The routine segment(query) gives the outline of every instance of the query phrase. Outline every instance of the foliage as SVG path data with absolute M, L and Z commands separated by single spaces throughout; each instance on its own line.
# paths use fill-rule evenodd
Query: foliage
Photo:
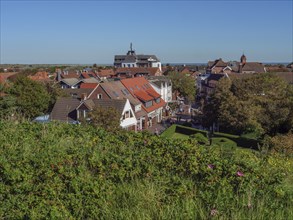
M 104 130 L 115 132 L 120 131 L 120 120 L 121 116 L 117 110 L 111 107 L 106 109 L 106 108 L 99 106 L 89 113 L 90 123 L 92 125 L 95 127 L 100 127 L 106 129 Z
M 237 143 L 227 138 L 223 138 L 224 137 L 220 138 L 212 138 L 212 143 L 213 145 L 217 145 L 223 147 L 231 148 L 235 148 L 237 147 Z
M 272 152 L 276 152 L 284 155 L 291 156 L 293 155 L 293 133 L 291 132 L 285 135 L 279 135 L 272 137 L 267 137 L 267 139 L 265 139 L 265 144 L 267 144 L 272 151 Z
M 37 73 L 38 72 L 38 68 L 28 68 L 24 69 L 17 74 L 13 75 L 8 77 L 9 81 L 13 82 L 17 81 L 17 79 L 19 76 L 26 77 L 30 75 L 33 75 Z
M 12 96 L 6 95 L 4 96 L 0 96 L 0 118 L 5 119 L 3 118 L 8 118 L 6 119 L 13 117 L 16 112 L 17 112 L 16 103 L 16 98 Z
M 292 208 L 292 192 L 283 187 L 282 182 L 286 176 L 290 174 L 285 166 L 279 166 L 282 162 L 276 157 L 263 157 L 257 153 L 248 152 L 232 153 L 228 155 L 219 149 L 199 146 L 195 140 L 189 139 L 184 141 L 162 138 L 146 133 L 119 133 L 115 135 L 104 130 L 86 126 L 63 124 L 14 123 L 0 120 L 0 218 L 7 219 L 42 219 L 47 218 L 60 219 L 209 219 L 213 217 L 221 219 L 289 219 L 293 217 Z
M 204 108 L 207 126 L 209 126 L 214 122 L 218 122 L 223 127 L 238 134 L 256 132 L 260 136 L 264 134 L 274 135 L 278 132 L 288 132 L 293 126 L 292 120 L 293 102 L 292 98 L 293 94 L 292 87 L 280 78 L 272 74 L 258 74 L 234 79 L 223 78 L 219 81 L 209 104 Z
M 191 138 L 195 138 L 199 144 L 208 145 L 209 143 L 209 141 L 207 137 L 200 133 L 198 133 L 188 136 Z
M 0 107 L 3 114 L 9 113 L 10 114 L 16 112 L 22 115 L 27 118 L 33 118 L 47 112 L 50 100 L 50 96 L 43 85 L 37 82 L 33 81 L 28 78 L 24 76 L 18 75 L 14 82 L 10 86 L 7 90 L 7 96 L 3 97 L 0 103 L 2 103 Z
M 195 89 L 195 80 L 190 77 L 175 71 L 171 71 L 173 72 L 169 72 L 168 75 L 170 78 L 172 82 L 172 86 L 173 92 L 177 92 L 181 95 L 180 96 L 186 97 L 189 101 L 193 101 L 195 97 L 196 90 Z
M 201 134 L 206 137 L 208 136 L 208 132 L 206 131 L 201 130 L 193 128 L 186 127 L 181 125 L 176 125 L 174 124 L 163 132 L 161 135 L 162 137 L 173 138 L 175 133 L 176 134 L 182 134 L 181 136 L 179 135 L 175 135 L 177 139 L 178 138 L 182 137 L 182 138 L 186 139 L 186 135 L 197 138 L 196 137 L 198 136 L 195 134 Z M 213 132 L 213 139 L 220 138 L 229 139 L 229 145 L 234 145 L 235 142 L 238 147 L 253 149 L 258 149 L 259 141 L 254 139 L 249 138 L 236 135 L 234 135 L 218 132 Z M 218 143 L 219 141 L 218 140 L 214 143 Z M 219 144 L 222 145 L 224 144 Z
M 50 96 L 49 106 L 47 111 L 50 112 L 51 112 L 58 97 L 64 97 L 68 96 L 61 87 L 59 83 L 50 82 L 46 82 L 44 85 L 47 91 Z

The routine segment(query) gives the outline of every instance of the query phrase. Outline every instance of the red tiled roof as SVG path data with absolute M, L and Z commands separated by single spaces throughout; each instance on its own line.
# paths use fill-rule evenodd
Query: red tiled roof
M 113 75 L 114 75 L 114 73 L 113 69 L 102 69 L 100 70 L 99 70 L 97 74 L 101 77 L 109 77 Z
M 160 96 L 151 86 L 147 80 L 143 77 L 134 77 L 136 78 L 132 78 L 122 79 L 121 81 L 122 83 L 134 97 L 136 97 L 142 100 L 143 101 L 149 101 L 153 100 L 153 104 L 152 106 L 147 108 L 143 105 L 142 106 L 145 111 L 148 112 L 154 111 L 154 110 L 164 106 L 165 104 L 164 100 L 160 98 L 160 102 L 158 103 L 154 102 L 154 97 L 158 97 L 159 98 Z
M 41 81 L 50 80 L 47 72 L 38 72 L 34 75 L 30 76 L 27 77 L 30 78 L 32 80 L 37 81 Z
M 92 72 L 82 72 L 81 74 L 83 78 L 87 79 L 88 78 L 96 77 L 96 73 Z
M 161 107 L 165 106 L 165 104 L 166 104 L 164 100 L 160 98 L 160 102 L 158 103 L 157 103 L 153 101 L 153 105 L 150 107 L 149 108 L 145 108 L 145 107 L 143 104 L 142 106 L 148 113 L 153 111 Z
M 80 73 L 68 73 L 66 74 L 62 73 L 61 76 L 63 79 L 70 78 L 79 78 L 80 77 Z
M 162 71 L 157 67 L 137 67 L 125 68 L 119 67 L 121 68 L 116 68 L 118 69 L 114 72 L 117 74 L 122 73 L 131 73 L 129 74 L 133 75 L 141 73 L 146 74 L 152 76 L 162 75 Z
M 147 89 L 146 91 L 148 94 L 154 98 L 159 98 L 160 97 L 160 93 L 159 95 L 155 90 L 151 88 L 152 89 Z
M 97 83 L 81 83 L 80 86 L 80 88 L 94 88 L 99 84 Z
M 154 99 L 154 98 L 144 91 L 140 90 L 136 91 L 134 93 L 135 97 L 136 96 L 140 99 L 144 101 L 150 101 Z
M 9 77 L 14 75 L 18 73 L 16 72 L 6 72 L 4 73 L 0 73 L 0 83 L 5 83 L 6 81 Z

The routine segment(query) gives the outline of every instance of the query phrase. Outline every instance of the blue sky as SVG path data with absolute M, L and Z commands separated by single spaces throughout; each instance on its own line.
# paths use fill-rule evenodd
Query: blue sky
M 1 64 L 8 63 L 51 63 L 58 64 L 62 63 L 75 64 L 111 64 L 115 54 L 126 54 L 131 41 L 137 54 L 153 54 L 158 56 L 163 63 L 205 63 L 220 57 L 226 60 L 239 60 L 244 51 L 248 61 L 271 62 L 291 62 L 293 58 L 293 36 L 292 0 L 262 1 L 195 1 L 73 1 L 25 1 L 1 0 L 1 25 L 0 58 Z

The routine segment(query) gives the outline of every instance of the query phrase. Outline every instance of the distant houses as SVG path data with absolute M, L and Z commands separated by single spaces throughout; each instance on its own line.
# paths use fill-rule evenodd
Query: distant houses
M 56 103 L 50 115 L 50 120 L 56 120 L 71 123 L 77 123 L 82 119 L 87 119 L 89 112 L 93 110 L 96 106 L 100 106 L 106 108 L 110 106 L 116 109 L 121 115 L 120 126 L 125 129 L 134 131 L 147 129 L 157 123 L 161 122 L 166 103 L 160 94 L 162 89 L 167 90 L 161 92 L 165 95 L 166 91 L 171 91 L 171 83 L 167 80 L 162 80 L 165 84 L 158 87 L 160 93 L 158 93 L 147 79 L 141 76 L 142 77 L 121 78 L 123 79 L 97 83 L 98 84 L 83 83 L 83 80 L 75 78 L 63 79 L 60 82 L 64 91 L 69 97 L 60 98 Z M 67 82 L 73 79 L 75 79 L 75 81 L 71 83 Z M 164 95 L 165 98 L 169 96 Z M 121 110 L 123 106 L 123 112 Z
M 204 98 L 202 97 L 208 98 L 213 92 L 218 82 L 222 78 L 230 78 L 231 76 L 236 77 L 240 77 L 244 76 L 248 74 L 263 73 L 267 72 L 265 67 L 262 63 L 256 62 L 247 62 L 247 57 L 243 54 L 240 58 L 240 62 L 236 61 L 232 61 L 226 62 L 220 58 L 213 61 L 208 61 L 206 71 L 206 73 L 197 75 L 197 85 L 198 97 Z
M 206 73 L 209 74 L 214 73 L 212 74 L 223 73 L 241 73 L 239 74 L 246 73 L 263 73 L 267 72 L 263 64 L 258 62 L 247 62 L 247 57 L 243 54 L 240 59 L 240 62 L 234 61 L 225 62 L 220 58 L 216 60 L 212 61 L 209 61 L 207 65 Z

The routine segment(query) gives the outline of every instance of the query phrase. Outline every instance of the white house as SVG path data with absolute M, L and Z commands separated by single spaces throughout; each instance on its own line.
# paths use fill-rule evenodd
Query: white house
M 106 108 L 104 109 L 112 108 L 116 109 L 121 116 L 120 119 L 120 125 L 123 129 L 130 130 L 135 130 L 136 132 L 136 128 L 137 120 L 133 111 L 131 107 L 130 103 L 128 99 L 103 99 L 105 100 L 99 99 L 88 99 L 86 100 L 82 100 L 80 104 L 78 105 L 76 109 L 77 113 L 77 120 L 81 119 L 82 118 L 87 118 L 87 116 L 88 112 L 92 111 L 94 108 L 99 107 Z M 109 120 L 113 120 L 110 117 Z
M 130 50 L 128 51 L 126 55 L 115 55 L 114 60 L 114 66 L 117 67 L 125 67 L 129 68 L 134 67 L 158 67 L 161 71 L 161 63 L 159 59 L 154 55 L 142 55 L 144 54 L 139 55 L 138 56 L 132 48 L 132 43 L 130 46 Z
M 172 84 L 170 79 L 164 76 L 158 76 L 156 77 L 148 77 L 147 79 L 150 83 L 150 84 L 157 93 L 160 94 L 162 99 L 167 103 L 172 101 Z

